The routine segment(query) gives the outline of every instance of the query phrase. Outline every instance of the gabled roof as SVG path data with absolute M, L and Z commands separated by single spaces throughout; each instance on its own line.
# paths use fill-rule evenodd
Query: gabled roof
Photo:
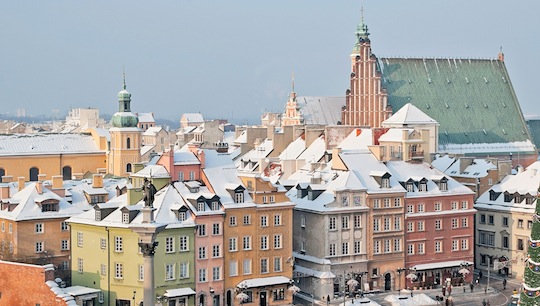
M 139 120 L 139 123 L 145 122 L 144 123 L 150 122 L 151 123 L 155 123 L 155 121 L 153 113 L 138 113 L 137 116 Z
M 296 98 L 297 104 L 304 121 L 303 123 L 307 125 L 336 125 L 341 119 L 341 107 L 345 105 L 345 97 L 306 97 L 302 96 Z
M 165 178 L 170 177 L 170 175 L 164 166 L 160 165 L 148 165 L 143 168 L 143 169 L 131 175 L 134 177 L 138 177 L 155 178 Z
M 407 103 L 390 117 L 381 124 L 389 127 L 396 126 L 421 125 L 438 125 L 437 121 L 427 115 L 411 103 Z
M 439 142 L 442 148 L 447 144 L 468 144 L 519 143 L 531 151 L 530 137 L 516 96 L 503 61 L 495 60 L 454 59 L 389 58 L 380 58 L 380 64 L 383 76 L 382 85 L 387 91 L 389 103 L 395 112 L 410 102 L 428 116 L 440 123 L 439 136 Z M 520 148 L 506 148 L 515 150 Z
M 145 131 L 144 131 L 142 135 L 145 136 L 154 136 L 158 134 L 163 128 L 160 126 L 153 126 L 155 127 L 150 127 Z
M 51 154 L 65 154 L 88 153 L 94 153 L 101 152 L 91 136 L 84 134 L 20 134 L 16 135 L 0 135 L 0 156 L 13 155 L 28 155 Z
M 197 158 L 193 152 L 187 151 L 176 150 L 174 153 L 174 164 L 177 165 L 187 165 L 200 164 L 200 162 Z

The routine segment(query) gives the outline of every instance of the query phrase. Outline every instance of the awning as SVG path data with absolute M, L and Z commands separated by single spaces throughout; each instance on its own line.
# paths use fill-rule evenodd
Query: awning
M 257 278 L 244 280 L 237 285 L 237 287 L 242 288 L 250 288 L 267 286 L 285 284 L 289 284 L 290 280 L 289 278 L 282 276 L 274 276 L 276 277 Z
M 456 260 L 452 261 L 448 261 L 432 263 L 424 264 L 419 264 L 411 267 L 417 271 L 429 270 L 436 269 L 446 268 L 457 267 L 461 266 L 463 264 L 467 264 L 472 267 L 473 263 L 473 262 L 466 261 L 460 260 Z
M 323 272 L 308 268 L 297 265 L 294 266 L 295 273 L 300 273 L 304 275 L 311 276 L 313 276 L 320 279 L 332 279 L 336 277 L 332 272 Z
M 166 290 L 164 296 L 171 298 L 172 297 L 177 297 L 189 295 L 195 295 L 196 293 L 193 289 L 189 288 L 179 288 L 175 289 L 172 289 Z

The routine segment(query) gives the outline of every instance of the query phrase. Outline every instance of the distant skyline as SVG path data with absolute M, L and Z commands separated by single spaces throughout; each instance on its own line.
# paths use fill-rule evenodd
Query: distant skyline
M 0 36 L 2 40 L 0 63 L 0 113 L 16 115 L 17 109 L 25 108 L 28 115 L 53 115 L 56 109 L 61 118 L 72 108 L 99 108 L 101 114 L 112 114 L 118 110 L 117 94 L 122 88 L 122 68 L 126 73 L 127 88 L 132 94 L 131 111 L 136 112 L 154 112 L 156 117 L 178 121 L 183 113 L 200 112 L 207 119 L 226 119 L 239 124 L 258 124 L 264 111 L 282 112 L 291 89 L 291 73 L 295 75 L 295 90 L 299 96 L 343 96 L 349 86 L 350 64 L 349 56 L 354 43 L 354 32 L 361 19 L 361 8 L 370 33 L 373 51 L 378 57 L 477 58 L 496 58 L 501 45 L 512 83 L 525 116 L 538 116 L 535 70 L 540 69 L 540 44 L 538 40 L 540 1 L 523 0 L 515 4 L 500 0 L 459 1 L 371 1 L 333 1 L 309 0 L 259 2 L 246 0 L 230 1 L 178 1 L 168 0 L 149 2 L 135 0 L 79 2 L 60 0 L 56 1 L 6 1 L 0 5 Z

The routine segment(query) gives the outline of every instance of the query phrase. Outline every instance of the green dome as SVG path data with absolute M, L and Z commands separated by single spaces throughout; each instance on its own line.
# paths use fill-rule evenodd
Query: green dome
M 133 113 L 129 112 L 118 112 L 113 115 L 113 116 L 111 120 L 111 124 L 115 127 L 121 128 L 126 127 L 137 127 L 138 121 L 138 119 Z

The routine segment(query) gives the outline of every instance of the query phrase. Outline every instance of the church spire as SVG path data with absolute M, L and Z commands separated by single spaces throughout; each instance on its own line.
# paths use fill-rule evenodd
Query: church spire
M 498 60 L 501 60 L 499 61 L 504 62 L 504 54 L 502 50 L 502 46 L 500 46 L 500 50 L 498 56 Z
M 294 77 L 294 70 L 292 73 L 292 91 L 294 94 L 295 90 Z
M 123 90 L 126 90 L 126 86 L 125 75 L 125 70 L 123 66 Z
M 364 21 L 364 10 L 362 6 L 361 11 L 361 23 L 357 25 L 357 28 L 355 34 L 356 34 L 357 42 L 355 43 L 359 44 L 363 42 L 365 40 L 370 40 L 368 39 L 369 35 L 368 28 Z

